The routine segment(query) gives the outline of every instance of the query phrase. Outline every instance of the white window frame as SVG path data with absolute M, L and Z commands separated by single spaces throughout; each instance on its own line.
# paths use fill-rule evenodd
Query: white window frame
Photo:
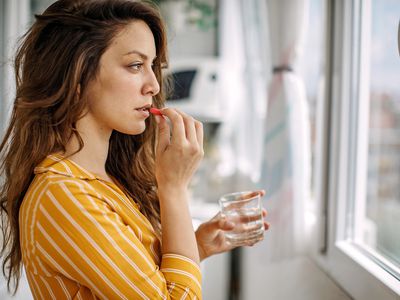
M 321 174 L 317 196 L 321 203 L 319 221 L 322 237 L 314 257 L 321 267 L 354 299 L 372 300 L 399 299 L 400 293 L 400 280 L 381 265 L 396 268 L 383 258 L 369 250 L 356 244 L 361 232 L 346 232 L 348 222 L 353 222 L 356 229 L 365 216 L 366 174 L 368 149 L 369 87 L 369 61 L 371 0 L 348 0 L 344 1 L 328 0 L 327 58 L 327 88 L 321 125 L 326 136 L 317 151 L 319 174 Z

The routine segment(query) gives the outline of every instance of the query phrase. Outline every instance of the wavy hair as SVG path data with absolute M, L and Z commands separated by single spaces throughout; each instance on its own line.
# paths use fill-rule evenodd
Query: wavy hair
M 14 285 L 14 293 L 17 291 L 22 267 L 22 257 L 19 236 L 19 210 L 25 194 L 34 176 L 34 168 L 50 153 L 65 152 L 68 141 L 74 136 L 79 140 L 79 151 L 84 147 L 83 141 L 76 129 L 76 123 L 88 106 L 83 96 L 89 83 L 97 74 L 101 57 L 113 39 L 126 25 L 135 20 L 142 20 L 148 25 L 154 35 L 157 59 L 154 63 L 154 71 L 162 91 L 152 99 L 155 107 L 162 107 L 164 103 L 162 70 L 167 64 L 167 53 L 165 28 L 157 8 L 149 2 L 126 0 L 59 0 L 52 4 L 41 14 L 36 16 L 35 22 L 22 38 L 15 57 L 16 93 L 10 122 L 0 146 L 0 175 L 3 179 L 0 191 L 1 223 L 3 238 L 1 253 L 4 260 L 2 267 L 9 291 Z M 109 143 L 109 151 L 106 163 L 106 171 L 122 185 L 126 193 L 138 202 L 143 213 L 150 221 L 158 234 L 160 234 L 160 215 L 159 204 L 155 188 L 156 184 L 154 165 L 156 130 L 154 123 L 147 119 L 147 129 L 140 135 L 128 135 L 113 131 Z

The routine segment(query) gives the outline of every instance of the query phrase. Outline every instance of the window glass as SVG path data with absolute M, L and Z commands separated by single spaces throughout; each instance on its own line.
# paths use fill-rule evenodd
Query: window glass
M 397 47 L 397 35 L 400 7 L 400 0 L 373 0 L 371 10 L 371 45 L 369 61 L 370 69 L 369 101 L 370 101 L 367 185 L 366 218 L 362 238 L 363 242 L 396 265 L 400 267 L 400 240 L 399 236 L 400 228 L 400 83 L 400 60 Z

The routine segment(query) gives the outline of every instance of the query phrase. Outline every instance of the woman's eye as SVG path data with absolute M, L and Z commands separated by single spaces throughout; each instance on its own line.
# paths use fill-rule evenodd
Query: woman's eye
M 131 65 L 128 67 L 134 70 L 139 71 L 141 68 L 143 64 L 141 63 L 135 63 Z

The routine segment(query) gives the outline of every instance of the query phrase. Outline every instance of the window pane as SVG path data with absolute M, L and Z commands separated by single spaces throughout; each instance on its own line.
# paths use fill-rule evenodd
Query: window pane
M 370 113 L 369 148 L 366 215 L 367 220 L 363 238 L 364 242 L 396 265 L 400 267 L 400 240 L 399 236 L 400 228 L 400 60 L 397 47 L 397 32 L 400 8 L 400 0 L 372 0 L 370 68 Z

